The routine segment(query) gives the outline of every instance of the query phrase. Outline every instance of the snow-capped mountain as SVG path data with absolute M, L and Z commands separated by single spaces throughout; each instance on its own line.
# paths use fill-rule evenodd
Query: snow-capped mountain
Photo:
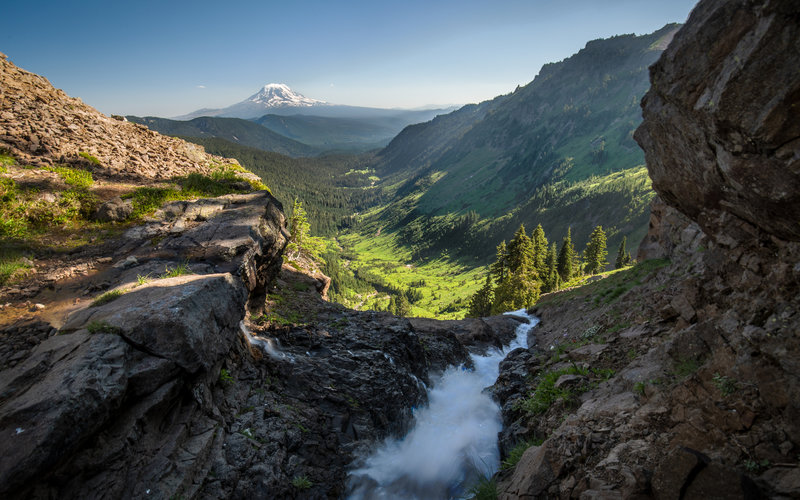
M 249 97 L 246 101 L 260 104 L 267 108 L 288 106 L 293 107 L 304 107 L 327 104 L 325 101 L 309 98 L 292 90 L 288 85 L 279 83 L 270 83 L 265 86 L 255 94 Z
M 384 119 L 390 121 L 390 126 L 398 132 L 406 125 L 426 121 L 441 113 L 456 108 L 414 110 L 373 108 L 332 104 L 324 101 L 307 97 L 293 90 L 284 83 L 271 83 L 264 86 L 248 98 L 225 108 L 217 109 L 203 108 L 182 116 L 175 117 L 172 119 L 184 121 L 200 117 L 214 117 L 239 118 L 252 120 L 268 115 L 277 115 L 281 116 L 300 115 L 325 117 L 329 118 Z
M 260 117 L 266 114 L 277 114 L 282 115 L 303 113 L 308 114 L 312 109 L 316 110 L 321 107 L 326 108 L 332 106 L 324 101 L 306 97 L 292 90 L 288 85 L 280 83 L 271 83 L 263 86 L 260 90 L 243 101 L 221 109 L 212 109 L 204 108 L 176 118 L 180 120 L 188 120 L 202 116 L 212 116 L 251 119 Z

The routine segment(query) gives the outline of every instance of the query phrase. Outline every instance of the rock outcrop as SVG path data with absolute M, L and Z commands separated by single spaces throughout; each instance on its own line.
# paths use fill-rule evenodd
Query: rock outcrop
M 506 426 L 501 441 L 506 452 L 516 443 L 536 437 L 547 439 L 528 448 L 515 468 L 499 475 L 500 498 L 796 498 L 800 493 L 800 403 L 794 395 L 800 393 L 800 336 L 800 225 L 800 97 L 798 5 L 790 1 L 702 0 L 651 71 L 653 85 L 643 101 L 644 121 L 635 136 L 645 151 L 653 185 L 661 200 L 654 203 L 650 232 L 640 248 L 640 257 L 670 259 L 646 263 L 633 271 L 633 286 L 619 287 L 610 277 L 596 284 L 597 297 L 564 291 L 561 299 L 543 300 L 536 310 L 542 319 L 533 349 L 513 353 L 503 365 L 495 392 L 503 405 Z M 583 385 L 558 394 L 550 408 L 533 408 L 522 404 L 534 388 L 523 377 L 529 373 L 541 381 L 544 374 L 571 367 L 583 371 Z
M 702 1 L 693 11 L 689 20 L 651 70 L 652 87 L 643 100 L 644 122 L 636 133 L 636 138 L 644 149 L 653 187 L 666 202 L 699 223 L 705 232 L 719 240 L 723 233 L 732 229 L 727 222 L 739 218 L 785 241 L 800 241 L 800 132 L 800 74 L 795 69 L 800 56 L 800 26 L 797 22 L 798 8 L 794 1 L 747 2 L 743 1 L 716 2 Z M 729 237 L 740 240 L 749 236 L 738 231 Z

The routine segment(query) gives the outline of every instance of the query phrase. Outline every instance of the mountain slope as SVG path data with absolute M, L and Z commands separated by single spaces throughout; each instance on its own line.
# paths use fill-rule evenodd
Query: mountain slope
M 425 112 L 411 112 L 381 116 L 356 118 L 344 117 L 340 118 L 323 116 L 297 115 L 286 116 L 267 114 L 253 121 L 279 134 L 316 147 L 329 150 L 339 150 L 364 151 L 385 146 L 410 123 L 431 119 L 430 112 Z
M 144 125 L 151 129 L 164 135 L 205 138 L 216 137 L 246 146 L 274 152 L 294 157 L 311 156 L 321 153 L 319 149 L 297 141 L 275 132 L 250 121 L 237 118 L 207 117 L 200 117 L 187 121 L 170 120 L 165 118 L 127 116 L 127 120 Z
M 560 239 L 572 224 L 575 243 L 583 244 L 595 223 L 611 229 L 609 246 L 615 245 L 624 235 L 642 237 L 646 229 L 643 204 L 637 203 L 636 212 L 630 219 L 638 222 L 623 229 L 616 219 L 598 217 L 598 213 L 619 213 L 585 204 L 571 213 L 571 218 L 551 219 L 541 202 L 558 190 L 644 164 L 643 154 L 631 137 L 640 120 L 639 100 L 649 86 L 647 67 L 657 59 L 677 29 L 678 25 L 669 25 L 654 33 L 642 36 L 626 35 L 589 42 L 584 49 L 562 62 L 545 65 L 534 81 L 510 94 L 476 105 L 469 106 L 426 123 L 408 127 L 378 154 L 375 168 L 378 175 L 386 179 L 397 201 L 373 216 L 377 224 L 388 223 L 387 229 L 399 231 L 413 221 L 422 227 L 429 226 L 434 217 L 447 217 L 472 212 L 485 221 L 482 232 L 490 241 L 473 250 L 485 257 L 491 254 L 495 245 L 523 222 L 530 228 L 541 222 L 547 233 Z M 614 202 L 625 204 L 625 198 L 614 197 Z

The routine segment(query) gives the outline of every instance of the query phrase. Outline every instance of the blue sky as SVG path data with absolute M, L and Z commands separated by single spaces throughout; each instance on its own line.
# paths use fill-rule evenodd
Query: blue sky
M 460 104 L 488 99 L 530 82 L 544 63 L 558 61 L 578 51 L 589 40 L 626 33 L 648 34 L 669 22 L 684 22 L 695 2 L 691 0 L 443 0 L 384 2 L 379 0 L 209 1 L 63 1 L 12 0 L 3 7 L 3 27 L 0 31 L 0 51 L 21 68 L 43 75 L 55 85 L 105 113 L 174 116 L 205 107 L 223 107 L 245 99 L 267 83 L 285 83 L 306 96 L 339 104 L 411 108 L 434 104 Z

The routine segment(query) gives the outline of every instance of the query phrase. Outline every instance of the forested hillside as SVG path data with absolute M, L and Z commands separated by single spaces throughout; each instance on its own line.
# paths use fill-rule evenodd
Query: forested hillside
M 383 199 L 382 191 L 372 186 L 377 179 L 370 169 L 371 155 L 331 155 L 309 158 L 293 158 L 276 153 L 240 145 L 218 138 L 183 137 L 188 141 L 204 146 L 208 152 L 238 159 L 241 164 L 261 177 L 288 212 L 295 197 L 301 200 L 307 212 L 314 233 L 318 235 L 332 235 L 338 230 L 351 226 L 357 213 L 377 204 Z
M 127 116 L 128 121 L 142 124 L 155 131 L 165 135 L 203 138 L 219 138 L 238 144 L 263 150 L 275 152 L 294 157 L 304 157 L 318 155 L 321 150 L 275 132 L 248 120 L 237 118 L 228 118 L 203 116 L 187 121 L 174 120 L 149 116 L 145 117 Z

